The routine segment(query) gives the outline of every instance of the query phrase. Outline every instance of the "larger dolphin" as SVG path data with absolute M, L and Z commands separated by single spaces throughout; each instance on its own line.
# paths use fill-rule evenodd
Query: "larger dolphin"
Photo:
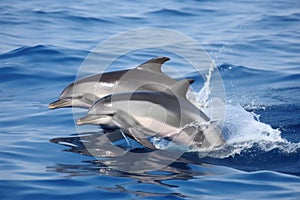
M 176 83 L 176 80 L 162 73 L 161 68 L 162 64 L 171 59 L 164 57 L 156 57 L 158 58 L 153 58 L 133 69 L 129 70 L 125 70 L 109 72 L 95 75 L 84 78 L 71 83 L 64 89 L 60 95 L 58 100 L 53 102 L 48 105 L 49 109 L 61 108 L 66 107 L 77 107 L 88 108 L 98 99 L 113 93 L 126 92 L 138 89 L 147 90 L 151 90 L 162 91 Z
M 149 148 L 156 149 L 146 138 L 154 135 L 164 138 L 168 138 L 176 143 L 194 147 L 207 148 L 219 146 L 225 143 L 220 130 L 217 126 L 210 122 L 208 117 L 185 98 L 189 85 L 186 79 L 178 82 L 171 88 L 163 92 L 142 91 L 138 91 L 131 93 L 120 93 L 109 95 L 97 101 L 89 110 L 86 116 L 77 121 L 78 125 L 86 124 L 113 125 L 120 127 L 124 132 L 135 139 L 140 143 Z

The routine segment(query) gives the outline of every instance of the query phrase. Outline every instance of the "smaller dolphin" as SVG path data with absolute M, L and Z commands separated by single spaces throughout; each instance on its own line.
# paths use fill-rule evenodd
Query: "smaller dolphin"
M 162 138 L 167 138 L 178 144 L 182 144 L 186 146 L 194 147 L 207 148 L 219 146 L 225 143 L 220 130 L 216 125 L 210 124 L 210 120 L 205 114 L 186 99 L 186 93 L 189 87 L 189 83 L 185 80 L 181 80 L 172 87 L 163 92 L 157 91 L 138 91 L 131 93 L 120 93 L 109 95 L 100 99 L 94 104 L 90 108 L 86 116 L 76 121 L 78 125 L 87 124 L 118 126 L 128 135 L 132 137 L 138 142 L 151 149 L 156 149 L 147 139 L 148 136 L 158 136 Z M 201 125 L 200 129 L 194 126 L 189 126 L 195 122 Z
M 176 83 L 177 81 L 166 75 L 162 73 L 161 68 L 162 64 L 171 59 L 164 57 L 157 57 L 151 59 L 135 68 L 130 70 L 124 70 L 118 71 L 108 72 L 87 77 L 83 78 L 71 83 L 64 89 L 60 95 L 58 100 L 53 102 L 49 104 L 48 108 L 53 109 L 67 107 L 75 107 L 88 108 L 98 99 L 113 93 L 128 92 L 139 89 L 140 90 L 162 91 Z

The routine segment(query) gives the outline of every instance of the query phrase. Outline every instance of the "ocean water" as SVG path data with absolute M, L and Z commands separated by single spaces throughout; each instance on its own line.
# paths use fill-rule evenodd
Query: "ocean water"
M 4 1 L 0 2 L 0 33 L 1 37 L 0 58 L 0 199 L 252 199 L 300 199 L 300 84 L 300 3 L 294 0 L 280 1 L 224 1 L 157 1 L 98 1 L 94 0 L 86 2 L 64 1 Z M 75 79 L 84 60 L 97 45 L 116 34 L 136 28 L 153 27 L 175 30 L 193 39 L 205 49 L 217 66 L 224 84 L 226 96 L 226 115 L 223 131 L 227 144 L 220 149 L 216 149 L 201 157 L 201 152 L 189 151 L 164 168 L 136 173 L 124 172 L 102 162 L 89 154 L 84 143 L 94 143 L 101 132 L 90 132 L 80 135 L 74 122 L 72 109 L 47 110 L 48 103 L 56 100 L 63 88 Z M 119 58 L 112 67 L 116 69 L 129 69 L 155 56 L 168 56 L 172 59 L 166 65 L 195 80 L 193 87 L 196 91 L 201 91 L 206 80 L 193 71 L 189 71 L 183 59 L 171 53 L 152 49 L 131 52 Z M 112 155 L 105 160 L 122 165 L 131 164 Z M 146 153 L 145 149 L 130 149 L 138 155 Z M 194 104 L 201 103 L 201 99 L 193 99 Z

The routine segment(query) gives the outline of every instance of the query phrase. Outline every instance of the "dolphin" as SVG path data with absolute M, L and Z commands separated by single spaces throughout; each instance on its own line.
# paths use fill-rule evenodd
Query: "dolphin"
M 152 136 L 158 136 L 162 138 L 166 138 L 172 140 L 172 142 L 190 147 L 208 148 L 220 146 L 225 143 L 220 130 L 216 124 L 212 123 L 210 119 L 205 114 L 185 98 L 189 87 L 189 82 L 186 80 L 181 80 L 170 88 L 163 91 L 136 91 L 132 93 L 120 93 L 112 94 L 100 99 L 91 106 L 86 116 L 77 120 L 78 125 L 88 124 L 103 125 L 113 125 L 117 126 L 127 134 L 146 147 L 152 149 L 156 149 L 154 145 L 148 141 L 147 137 Z M 199 125 L 201 126 L 194 126 L 193 123 Z
M 157 57 L 149 60 L 133 69 L 129 70 L 113 71 L 86 77 L 78 80 L 70 84 L 64 89 L 60 95 L 58 100 L 53 102 L 49 104 L 48 108 L 53 109 L 67 107 L 75 107 L 88 108 L 98 99 L 113 93 L 127 92 L 135 90 L 141 90 L 162 91 L 171 86 L 177 82 L 176 80 L 168 76 L 161 71 L 162 64 L 171 59 L 164 57 Z

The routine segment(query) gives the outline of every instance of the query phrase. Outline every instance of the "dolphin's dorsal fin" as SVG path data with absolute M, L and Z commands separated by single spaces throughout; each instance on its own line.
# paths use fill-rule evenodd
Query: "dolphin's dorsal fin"
M 188 81 L 189 85 L 190 85 L 194 83 L 194 79 L 189 78 L 185 79 Z
M 167 57 L 155 57 L 157 58 L 153 58 L 140 65 L 137 67 L 136 68 L 136 69 L 149 71 L 154 72 L 162 73 L 161 68 L 162 64 L 171 59 Z
M 173 95 L 175 94 L 176 96 L 180 96 L 186 98 L 186 94 L 189 88 L 190 84 L 191 84 L 195 81 L 192 79 L 184 79 L 182 80 L 181 80 L 175 83 L 171 88 L 167 89 L 167 92 Z

